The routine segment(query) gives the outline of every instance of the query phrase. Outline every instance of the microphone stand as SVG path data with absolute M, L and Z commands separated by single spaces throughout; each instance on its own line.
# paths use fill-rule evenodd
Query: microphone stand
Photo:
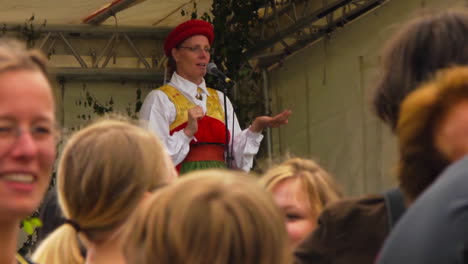
M 225 130 L 226 135 L 225 152 L 225 160 L 227 167 L 228 168 L 232 168 L 233 155 L 232 152 L 232 144 L 229 143 L 229 134 L 227 108 L 227 99 L 228 85 L 225 80 L 221 80 L 220 82 L 223 89 L 224 109 Z M 232 135 L 231 136 L 232 140 L 234 136 L 234 131 Z M 234 109 L 233 111 L 233 121 L 234 119 Z M 234 130 L 234 126 L 233 129 Z

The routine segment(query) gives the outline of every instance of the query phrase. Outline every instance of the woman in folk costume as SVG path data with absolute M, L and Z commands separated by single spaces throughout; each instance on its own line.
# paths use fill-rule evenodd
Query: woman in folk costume
M 170 155 L 178 170 L 182 173 L 197 169 L 226 167 L 224 153 L 226 144 L 226 137 L 224 117 L 224 104 L 223 93 L 207 87 L 204 78 L 207 72 L 206 67 L 210 61 L 211 45 L 214 39 L 213 27 L 210 23 L 200 20 L 189 20 L 176 27 L 167 37 L 164 44 L 165 54 L 168 58 L 168 67 L 174 71 L 169 83 L 149 93 L 144 102 L 140 114 L 140 118 L 148 123 L 148 127 L 158 135 L 165 144 Z M 264 116 L 257 117 L 249 128 L 241 130 L 230 101 L 227 100 L 227 116 L 228 124 L 234 123 L 233 127 L 229 127 L 229 139 L 233 134 L 233 167 L 249 171 L 252 166 L 253 158 L 258 151 L 260 143 L 263 137 L 261 133 L 265 127 L 277 127 L 287 123 L 291 110 L 286 110 L 274 117 Z

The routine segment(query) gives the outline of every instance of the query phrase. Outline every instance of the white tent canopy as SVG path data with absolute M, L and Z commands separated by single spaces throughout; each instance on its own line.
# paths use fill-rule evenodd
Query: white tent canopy
M 0 0 L 0 23 L 22 23 L 34 16 L 34 23 L 44 23 L 45 20 L 48 25 L 78 25 L 83 23 L 82 19 L 99 10 L 108 4 L 119 1 L 105 0 L 18 0 L 13 1 L 7 0 Z M 211 8 L 212 0 L 173 0 L 169 1 L 161 0 L 128 1 L 136 3 L 116 14 L 118 26 L 158 27 L 173 27 L 189 17 L 183 17 L 180 13 L 182 9 L 191 12 L 193 8 L 193 3 L 196 2 L 198 14 L 201 15 Z M 115 25 L 115 21 L 112 17 L 103 22 L 104 25 Z

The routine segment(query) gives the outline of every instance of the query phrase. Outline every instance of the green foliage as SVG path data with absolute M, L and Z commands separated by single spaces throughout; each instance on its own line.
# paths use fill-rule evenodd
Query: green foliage
M 139 87 L 136 91 L 136 98 L 134 108 L 132 108 L 132 104 L 131 106 L 130 102 L 126 109 L 127 111 L 127 115 L 132 118 L 137 119 L 138 119 L 137 113 L 139 112 L 143 104 L 142 96 L 142 92 L 140 88 Z
M 112 112 L 114 104 L 113 97 L 111 96 L 108 101 L 103 104 L 102 104 L 96 99 L 95 99 L 93 95 L 87 91 L 86 94 L 86 99 L 88 103 L 88 105 L 92 105 L 94 112 L 95 113 L 100 116 L 104 115 L 106 113 Z
M 214 0 L 212 7 L 213 20 L 208 18 L 210 17 L 206 15 L 202 18 L 206 19 L 214 25 L 216 39 L 214 46 L 216 53 L 213 58 L 215 62 L 225 68 L 227 74 L 236 80 L 240 80 L 253 70 L 248 63 L 249 58 L 244 53 L 255 45 L 251 32 L 257 26 L 260 19 L 257 11 L 266 4 L 266 0 L 229 1 L 221 0 Z
M 75 105 L 87 109 L 92 110 L 92 115 L 84 113 L 77 115 L 76 117 L 84 121 L 89 121 L 96 116 L 102 116 L 108 113 L 111 113 L 115 111 L 115 103 L 113 97 L 111 96 L 106 100 L 102 101 L 98 100 L 87 88 L 86 84 L 83 84 L 82 95 L 79 99 L 75 101 Z M 139 86 L 135 92 L 135 101 L 127 105 L 125 109 L 125 113 L 130 117 L 134 119 L 138 118 L 137 114 L 140 110 L 143 104 L 142 90 Z
M 39 214 L 37 210 L 33 215 L 22 221 L 20 227 L 27 235 L 27 239 L 24 241 L 22 245 L 18 251 L 21 255 L 27 255 L 31 253 L 35 246 L 37 242 L 36 239 L 36 235 L 38 228 L 42 226 L 42 223 L 38 216 L 39 216 Z
M 41 220 L 37 217 L 30 217 L 28 218 L 23 220 L 22 223 L 22 228 L 28 235 L 32 235 L 36 229 L 37 228 L 42 226 L 42 224 Z
M 26 43 L 28 48 L 32 48 L 36 46 L 36 42 L 41 36 L 41 28 L 45 27 L 47 23 L 47 20 L 43 20 L 42 24 L 38 24 L 38 21 L 35 21 L 35 15 L 33 12 L 32 15 L 24 21 L 24 22 L 20 27 L 20 36 L 16 36 L 19 38 L 23 39 Z M 7 25 L 3 23 L 3 26 L 0 32 L 2 36 L 6 35 L 7 31 Z
M 99 101 L 90 91 L 88 91 L 85 84 L 83 84 L 83 92 L 84 94 L 82 98 L 78 99 L 75 103 L 78 107 L 79 106 L 86 108 L 92 108 L 92 110 L 95 115 L 102 116 L 108 113 L 112 113 L 114 110 L 114 100 L 112 96 L 107 100 L 103 102 Z M 142 106 L 143 102 L 142 97 L 142 92 L 141 88 L 137 88 L 136 93 L 134 105 L 129 103 L 126 109 L 126 113 L 128 116 L 137 119 L 137 114 L 140 110 Z M 92 117 L 89 115 L 82 114 L 76 117 L 83 120 L 90 120 Z

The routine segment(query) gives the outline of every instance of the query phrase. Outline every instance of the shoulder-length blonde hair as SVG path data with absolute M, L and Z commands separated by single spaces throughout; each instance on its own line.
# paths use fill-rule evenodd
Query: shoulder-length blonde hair
M 197 264 L 213 263 L 232 264 L 282 264 L 289 263 L 290 255 L 286 233 L 282 217 L 269 194 L 253 179 L 238 172 L 215 169 L 193 172 L 182 178 L 174 185 L 166 187 L 153 195 L 139 211 L 133 220 L 127 241 L 126 254 L 128 263 L 148 264 L 152 263 L 169 264 L 180 264 L 184 263 Z
M 288 159 L 271 168 L 264 173 L 261 179 L 262 183 L 268 191 L 272 192 L 278 184 L 287 179 L 299 179 L 302 189 L 308 200 L 314 215 L 318 216 L 325 206 L 330 203 L 339 200 L 342 196 L 340 189 L 334 180 L 327 171 L 326 171 L 314 161 L 309 159 L 297 158 L 298 157 Z
M 173 165 L 169 160 L 161 142 L 150 132 L 124 121 L 119 120 L 103 119 L 79 131 L 70 138 L 65 147 L 58 168 L 57 183 L 59 203 L 65 217 L 76 223 L 80 228 L 66 223 L 53 232 L 39 247 L 33 255 L 33 260 L 42 263 L 84 263 L 79 250 L 77 238 L 77 231 L 86 241 L 95 242 L 105 239 L 107 235 L 125 222 L 133 212 L 140 202 L 145 192 L 150 191 L 169 180 L 173 171 Z

